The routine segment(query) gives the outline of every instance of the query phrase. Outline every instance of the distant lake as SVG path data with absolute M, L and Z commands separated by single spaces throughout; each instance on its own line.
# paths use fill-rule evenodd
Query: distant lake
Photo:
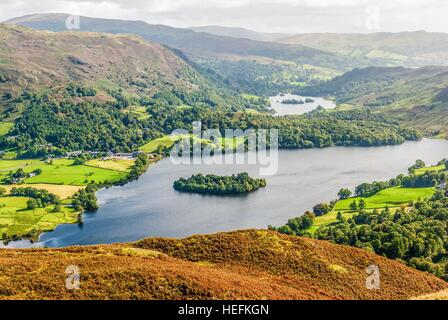
M 61 225 L 53 232 L 43 234 L 40 238 L 40 242 L 33 245 L 53 247 L 134 241 L 147 237 L 183 237 L 191 235 L 250 228 L 265 228 L 270 224 L 279 226 L 284 224 L 290 218 L 299 216 L 319 202 L 328 202 L 335 198 L 339 189 L 343 187 L 353 188 L 363 182 L 370 182 L 374 180 L 386 180 L 406 171 L 417 159 L 422 159 L 428 164 L 434 164 L 443 158 L 448 158 L 448 141 L 424 139 L 418 142 L 410 142 L 397 146 L 371 147 L 366 148 L 354 147 L 334 147 L 322 149 L 294 150 L 279 150 L 279 170 L 276 175 L 266 177 L 268 184 L 266 188 L 244 196 L 229 196 L 225 197 L 179 193 L 172 188 L 173 181 L 181 177 L 188 177 L 195 173 L 211 173 L 223 175 L 246 171 L 254 176 L 258 176 L 258 166 L 254 165 L 173 165 L 169 159 L 164 159 L 152 167 L 138 180 L 121 187 L 115 187 L 99 191 L 98 196 L 101 207 L 96 213 L 83 213 L 83 223 L 79 225 Z M 30 247 L 29 240 L 11 243 L 10 247 Z
M 332 101 L 319 97 L 310 97 L 288 94 L 282 95 L 284 96 L 279 95 L 271 97 L 269 99 L 272 109 L 276 110 L 276 115 L 282 116 L 283 115 L 294 115 L 303 114 L 311 111 L 321 106 L 326 109 L 332 109 L 336 107 L 336 104 Z M 301 104 L 284 104 L 280 102 L 287 100 L 301 100 L 305 101 L 308 97 L 314 100 L 314 102 L 307 103 Z

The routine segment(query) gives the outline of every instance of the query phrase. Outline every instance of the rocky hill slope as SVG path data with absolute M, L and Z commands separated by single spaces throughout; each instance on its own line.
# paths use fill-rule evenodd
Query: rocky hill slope
M 136 93 L 149 95 L 162 89 L 179 88 L 190 90 L 194 90 L 208 83 L 183 59 L 162 45 L 149 42 L 137 36 L 101 34 L 97 33 L 56 33 L 45 31 L 36 31 L 26 28 L 12 25 L 0 24 L 0 93 L 25 89 L 36 91 L 42 91 L 65 86 L 70 83 L 79 83 L 97 89 L 104 94 L 111 90 L 123 90 L 131 94 Z

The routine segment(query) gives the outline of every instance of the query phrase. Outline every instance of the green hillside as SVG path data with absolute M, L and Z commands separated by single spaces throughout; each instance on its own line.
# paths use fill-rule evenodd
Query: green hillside
M 351 71 L 324 83 L 314 86 L 297 89 L 300 93 L 321 96 L 334 96 L 338 104 L 349 104 L 358 107 L 364 107 L 382 114 L 387 117 L 396 119 L 406 124 L 417 128 L 431 136 L 445 136 L 448 128 L 448 67 L 427 67 L 415 69 L 409 69 L 400 67 L 392 68 L 384 68 L 371 67 Z
M 177 52 L 172 51 L 161 45 L 149 42 L 137 36 L 90 33 L 61 33 L 43 32 L 12 25 L 0 24 L 0 103 L 0 110 L 7 111 L 7 119 L 13 119 L 24 111 L 24 101 L 31 101 L 44 94 L 59 100 L 66 98 L 78 103 L 84 101 L 104 103 L 116 100 L 130 107 L 132 103 L 144 103 L 156 93 L 175 91 L 186 94 L 196 93 L 195 101 L 230 107 L 241 105 L 244 100 L 222 88 L 217 86 L 199 72 Z
M 217 54 L 222 55 L 257 56 L 281 60 L 285 60 L 315 65 L 345 69 L 360 65 L 356 59 L 347 59 L 340 55 L 331 53 L 301 45 L 277 44 L 261 41 L 223 36 L 190 30 L 159 25 L 154 25 L 141 21 L 116 20 L 85 17 L 80 17 L 83 31 L 136 34 L 148 40 L 164 44 L 181 50 L 192 55 L 208 56 Z M 43 30 L 66 31 L 65 21 L 69 14 L 37 14 L 13 19 L 7 22 Z
M 181 51 L 206 72 L 212 73 L 214 77 L 228 84 L 236 83 L 232 88 L 245 90 L 253 93 L 276 94 L 284 89 L 293 87 L 290 82 L 311 81 L 315 77 L 320 78 L 328 74 L 334 75 L 340 72 L 350 70 L 355 67 L 360 67 L 370 65 L 379 65 L 376 60 L 363 57 L 350 57 L 303 45 L 268 42 L 266 38 L 255 40 L 251 37 L 241 38 L 237 36 L 242 30 L 236 30 L 236 34 L 227 31 L 220 35 L 201 31 L 197 32 L 189 29 L 177 28 L 161 25 L 155 25 L 140 21 L 117 20 L 86 17 L 81 16 L 82 31 L 102 32 L 138 35 L 148 40 L 163 44 Z M 50 30 L 60 32 L 66 31 L 65 21 L 69 14 L 36 14 L 10 20 L 6 23 L 17 24 L 41 30 Z M 288 72 L 285 76 L 281 72 L 286 68 Z M 276 79 L 271 79 L 274 72 Z M 290 79 L 294 75 L 294 79 Z
M 243 28 L 237 27 L 226 27 L 215 25 L 204 26 L 192 27 L 188 28 L 197 32 L 203 32 L 217 35 L 221 36 L 225 36 L 237 38 L 244 38 L 259 41 L 274 41 L 278 39 L 282 39 L 288 36 L 287 34 L 277 33 L 262 33 Z
M 385 32 L 379 33 L 357 34 L 336 34 L 332 33 L 318 34 L 314 33 L 308 34 L 301 34 L 284 37 L 275 41 L 287 44 L 298 44 L 329 51 L 334 53 L 343 54 L 354 58 L 361 57 L 367 57 L 373 59 L 380 60 L 384 66 L 397 66 L 420 67 L 430 65 L 448 65 L 448 34 L 420 31 L 411 32 L 389 33 Z

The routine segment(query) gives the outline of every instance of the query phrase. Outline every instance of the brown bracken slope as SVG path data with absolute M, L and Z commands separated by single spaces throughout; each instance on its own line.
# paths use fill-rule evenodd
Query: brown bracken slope
M 165 239 L 147 239 L 137 243 L 105 246 L 79 247 L 60 249 L 0 250 L 0 297 L 4 299 L 406 299 L 448 289 L 447 283 L 433 276 L 409 268 L 398 262 L 386 259 L 362 250 L 304 238 L 286 236 L 269 231 L 249 230 L 214 235 L 196 236 L 181 240 Z M 367 275 L 364 268 L 372 264 L 378 265 L 381 272 L 381 289 L 368 291 L 365 284 Z M 65 269 L 71 265 L 79 266 L 81 274 L 80 290 L 68 290 L 65 286 L 66 278 Z
M 73 83 L 94 88 L 99 91 L 96 100 L 107 95 L 109 90 L 123 90 L 129 94 L 151 95 L 158 91 L 165 89 L 179 88 L 189 90 L 195 90 L 206 82 L 187 62 L 162 45 L 146 41 L 138 36 L 126 35 L 117 35 L 81 32 L 70 32 L 56 33 L 45 31 L 36 31 L 28 28 L 0 23 L 0 93 L 2 97 L 5 92 L 19 93 L 24 89 L 40 93 L 54 91 Z

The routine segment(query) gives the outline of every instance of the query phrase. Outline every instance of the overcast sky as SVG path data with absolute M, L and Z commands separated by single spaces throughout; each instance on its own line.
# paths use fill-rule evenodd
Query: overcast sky
M 448 1 L 444 0 L 75 0 L 0 0 L 0 21 L 32 13 L 57 12 L 68 13 L 99 17 L 138 20 L 180 27 L 207 25 L 217 25 L 243 27 L 264 32 L 302 33 L 311 32 L 340 32 L 409 31 L 420 30 L 448 32 Z

